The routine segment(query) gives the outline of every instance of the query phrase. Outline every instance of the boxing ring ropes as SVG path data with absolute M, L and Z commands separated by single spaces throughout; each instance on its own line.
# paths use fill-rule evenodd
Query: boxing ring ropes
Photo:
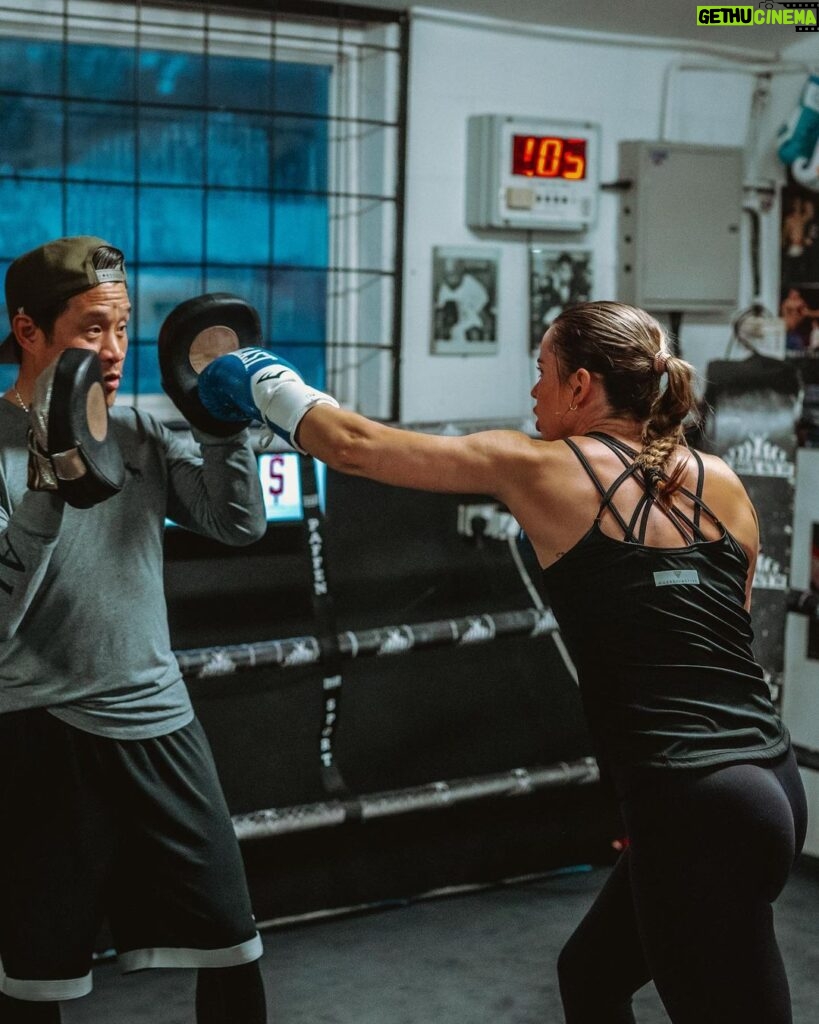
M 233 817 L 235 831 L 241 841 L 342 824 L 350 820 L 370 820 L 404 813 L 442 809 L 479 799 L 520 796 L 542 790 L 598 783 L 600 776 L 596 761 L 590 756 L 578 760 L 540 767 L 516 768 L 499 774 L 439 782 L 403 789 L 350 797 L 340 793 L 336 798 L 310 804 L 261 810 Z M 483 614 L 408 625 L 390 625 L 358 631 L 346 631 L 336 635 L 337 656 L 343 661 L 366 657 L 392 657 L 427 648 L 457 647 L 492 643 L 503 637 L 558 637 L 559 630 L 551 610 L 534 608 Z M 309 635 L 244 644 L 179 651 L 175 653 L 185 677 L 202 679 L 265 666 L 284 669 L 322 663 L 326 646 L 318 636 Z M 786 610 L 819 620 L 819 594 L 790 590 Z M 796 746 L 797 758 L 801 766 L 819 771 L 819 751 Z M 331 698 L 330 715 L 335 708 Z
M 313 458 L 299 458 L 299 471 L 304 513 L 302 522 L 304 546 L 310 564 L 312 608 L 318 634 L 244 644 L 175 651 L 184 677 L 205 679 L 260 667 L 282 668 L 319 664 L 323 679 L 324 714 L 318 741 L 321 780 L 328 799 L 308 804 L 262 809 L 232 817 L 238 840 L 244 841 L 422 811 L 433 811 L 490 798 L 522 796 L 549 789 L 586 786 L 600 782 L 599 766 L 593 757 L 544 766 L 518 767 L 496 774 L 442 781 L 402 789 L 365 794 L 350 793 L 334 755 L 333 742 L 340 709 L 344 662 L 363 657 L 401 656 L 415 650 L 493 643 L 504 637 L 551 638 L 570 676 L 577 682 L 576 672 L 561 637 L 557 622 L 533 585 L 513 538 L 508 538 L 509 553 L 533 605 L 514 611 L 486 613 L 409 625 L 389 625 L 358 631 L 337 631 L 335 609 L 325 567 L 325 520 Z M 819 618 L 819 598 L 809 592 L 790 591 L 786 604 L 787 610 Z M 805 767 L 819 770 L 819 751 L 795 746 L 798 762 Z
M 526 795 L 543 789 L 594 784 L 600 779 L 595 759 L 587 757 L 575 761 L 540 767 L 517 768 L 498 774 L 429 783 L 421 786 L 350 797 L 340 794 L 337 798 L 306 805 L 266 809 L 232 817 L 240 841 L 341 824 L 350 820 L 370 820 L 404 813 L 442 809 L 481 799 Z M 359 631 L 345 631 L 335 636 L 339 659 L 346 661 L 364 657 L 392 657 L 427 648 L 454 647 L 492 643 L 503 637 L 522 636 L 533 638 L 557 634 L 558 626 L 550 610 L 529 609 L 483 614 L 408 625 L 391 625 Z M 310 635 L 246 644 L 179 651 L 175 652 L 184 676 L 203 679 L 264 666 L 284 669 L 323 663 L 326 646 L 320 637 Z M 325 689 L 332 688 L 337 676 L 325 677 Z M 329 715 L 334 717 L 335 705 L 330 697 Z M 326 742 L 328 729 L 326 725 L 321 734 Z

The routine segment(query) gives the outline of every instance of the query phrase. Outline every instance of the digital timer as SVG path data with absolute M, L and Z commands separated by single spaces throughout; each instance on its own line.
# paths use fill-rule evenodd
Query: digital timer
M 543 178 L 556 178 L 568 180 L 581 180 L 585 178 L 587 165 L 585 138 L 567 138 L 552 136 L 517 135 L 513 135 L 512 159 L 512 174 L 521 176 Z
M 574 231 L 585 230 L 596 217 L 598 180 L 599 129 L 595 124 L 498 115 L 478 115 L 469 118 L 467 146 L 467 225 L 473 228 L 514 228 Z

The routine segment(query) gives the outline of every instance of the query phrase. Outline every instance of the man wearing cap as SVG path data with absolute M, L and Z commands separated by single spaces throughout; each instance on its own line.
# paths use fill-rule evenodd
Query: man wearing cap
M 139 409 L 111 407 L 107 430 L 125 465 L 122 484 L 79 507 L 31 466 L 52 459 L 31 438 L 45 419 L 40 403 L 58 393 L 41 385 L 69 349 L 89 350 L 99 358 L 97 385 L 104 395 L 103 413 L 115 403 L 127 349 L 130 306 L 123 254 L 98 237 L 57 239 L 16 259 L 7 270 L 5 289 L 11 332 L 0 347 L 1 360 L 19 364 L 16 380 L 0 402 L 0 800 L 7 828 L 0 849 L 0 1019 L 6 1024 L 54 1024 L 60 1020 L 59 1002 L 90 992 L 92 950 L 102 922 L 108 920 L 123 971 L 159 966 L 199 968 L 195 1006 L 199 1024 L 263 1024 L 266 1002 L 257 963 L 262 947 L 253 921 L 241 858 L 209 749 L 170 647 L 162 574 L 162 541 L 165 517 L 223 543 L 242 546 L 260 538 L 266 526 L 255 457 L 245 431 L 226 437 L 176 435 Z

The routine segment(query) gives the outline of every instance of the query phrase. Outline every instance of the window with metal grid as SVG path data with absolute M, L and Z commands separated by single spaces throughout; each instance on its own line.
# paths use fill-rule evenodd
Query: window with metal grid
M 174 411 L 161 393 L 155 343 L 161 321 L 177 303 L 201 293 L 223 291 L 242 296 L 259 310 L 266 345 L 297 364 L 314 384 L 331 389 L 347 404 L 373 415 L 398 418 L 397 366 L 400 338 L 400 246 L 406 26 L 402 15 L 309 2 L 266 10 L 210 8 L 198 5 L 29 0 L 24 11 L 0 0 L 0 274 L 15 256 L 53 237 L 95 233 L 125 252 L 134 311 L 123 396 L 170 417 Z M 15 372 L 5 367 L 6 388 Z

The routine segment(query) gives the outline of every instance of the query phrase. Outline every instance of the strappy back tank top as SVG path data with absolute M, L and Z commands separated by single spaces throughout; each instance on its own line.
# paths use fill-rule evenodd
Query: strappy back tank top
M 789 737 L 772 704 L 763 673 L 753 655 L 750 617 L 744 607 L 748 559 L 743 549 L 702 500 L 704 469 L 700 455 L 691 451 L 699 467 L 696 491 L 681 490 L 693 507 L 693 515 L 687 515 L 674 502 L 662 507 L 634 461 L 637 452 L 606 434 L 591 434 L 618 456 L 624 469 L 608 488 L 604 487 L 580 447 L 570 439 L 566 440 L 602 497 L 597 515 L 589 531 L 564 556 L 543 571 L 544 583 L 564 640 L 576 666 L 587 721 L 598 756 L 612 769 L 703 767 L 777 758 L 788 750 Z M 644 544 L 650 512 L 655 506 L 675 524 L 683 542 L 679 547 L 654 547 Z M 635 479 L 643 491 L 628 517 L 613 500 L 625 480 Z M 608 509 L 622 532 L 622 540 L 602 532 L 599 520 Z M 719 538 L 708 540 L 700 527 L 706 515 L 719 529 Z

